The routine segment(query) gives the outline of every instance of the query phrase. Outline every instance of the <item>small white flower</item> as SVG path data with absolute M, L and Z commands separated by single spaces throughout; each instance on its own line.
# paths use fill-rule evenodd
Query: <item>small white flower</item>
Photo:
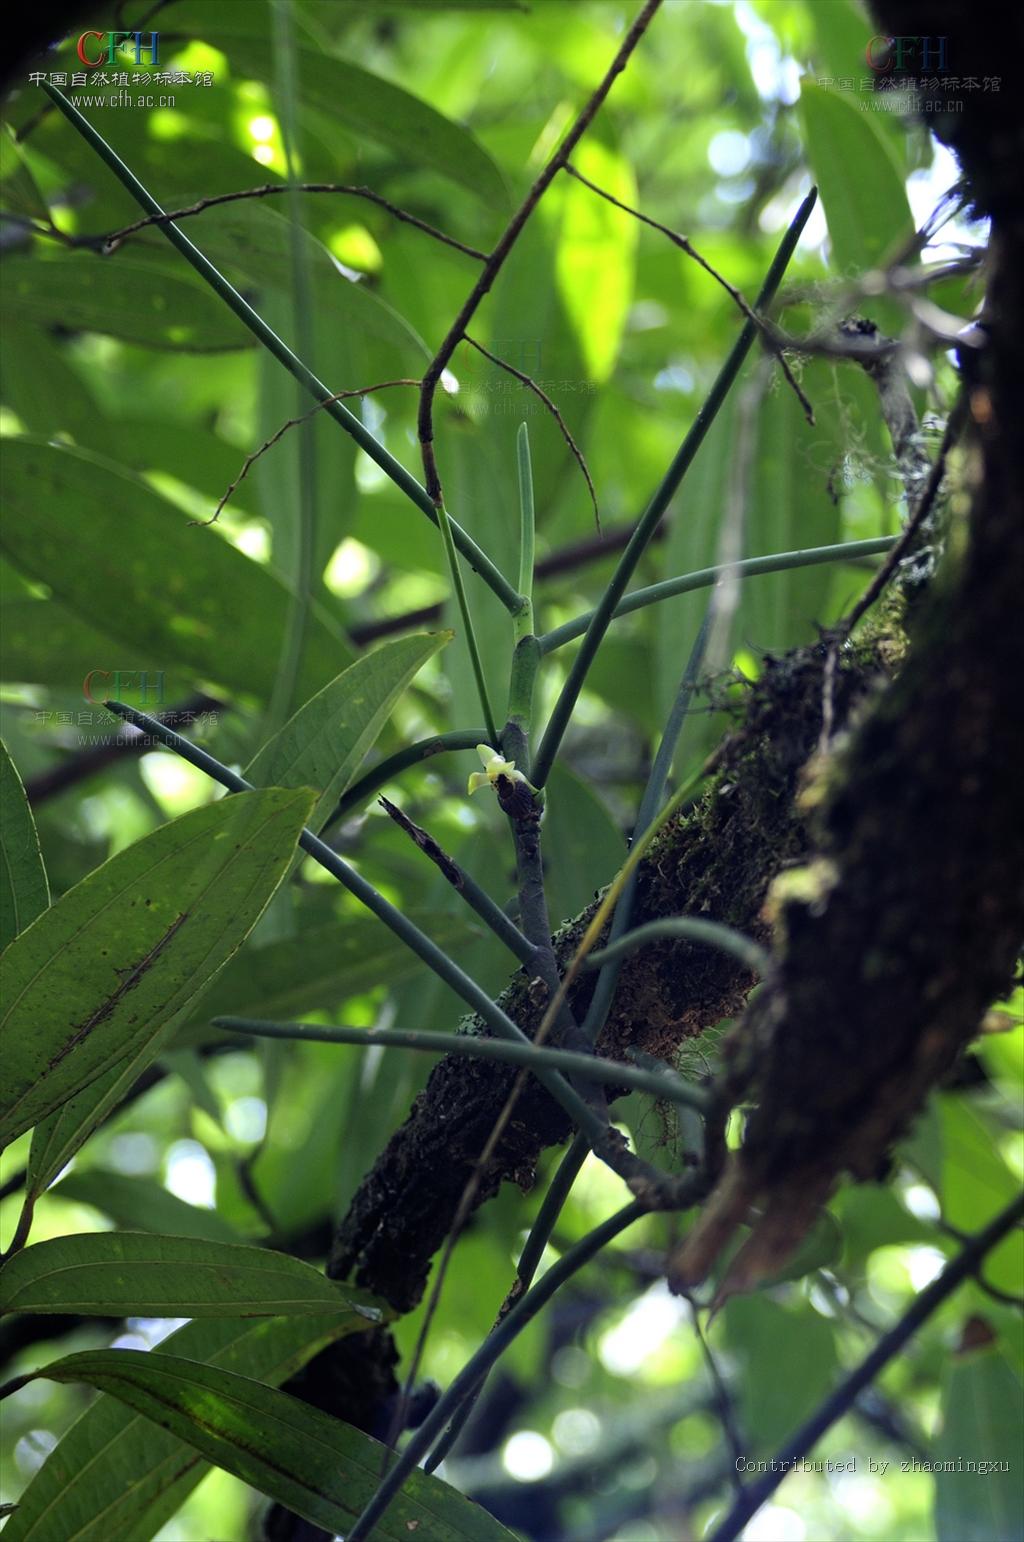
M 468 794 L 472 795 L 476 790 L 489 785 L 494 786 L 500 776 L 530 786 L 524 775 L 515 768 L 515 762 L 506 759 L 497 751 L 487 744 L 477 744 L 477 750 L 484 768 L 484 772 L 474 772 L 468 778 Z

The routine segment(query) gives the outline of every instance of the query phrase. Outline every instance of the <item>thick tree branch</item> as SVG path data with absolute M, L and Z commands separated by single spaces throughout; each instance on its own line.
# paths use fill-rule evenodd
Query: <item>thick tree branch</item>
M 682 1289 L 703 1278 L 737 1224 L 758 1206 L 756 1229 L 733 1263 L 723 1289 L 741 1289 L 778 1270 L 845 1170 L 863 1181 L 885 1172 L 888 1150 L 976 1030 L 986 1009 L 1008 987 L 1024 932 L 1024 827 L 1019 816 L 1019 767 L 1024 761 L 1020 684 L 1024 674 L 1024 635 L 1018 610 L 1024 586 L 1024 390 L 1020 368 L 1024 336 L 1024 191 L 1018 174 L 1024 129 L 1001 95 L 976 93 L 970 113 L 946 119 L 981 208 L 993 216 L 992 275 L 987 307 L 991 341 L 964 362 L 969 415 L 967 472 L 972 501 L 966 549 L 954 538 L 941 583 L 915 607 L 913 645 L 907 663 L 833 762 L 819 769 L 805 796 L 816 805 L 813 861 L 772 895 L 780 950 L 775 973 L 731 1038 L 728 1061 L 734 1093 L 759 1099 L 742 1147 L 673 1264 L 671 1278 Z M 984 48 L 962 6 L 947 3 L 935 11 L 894 1 L 882 11 L 894 36 L 912 31 L 917 22 L 952 33 L 966 72 L 972 58 L 982 74 Z
M 824 646 L 772 663 L 751 695 L 743 725 L 732 741 L 715 784 L 693 813 L 669 825 L 639 869 L 634 918 L 639 923 L 685 912 L 764 938 L 761 908 L 770 882 L 782 867 L 807 855 L 808 842 L 803 813 L 794 806 L 800 770 L 818 742 Z M 472 1061 L 444 1060 L 435 1070 L 407 1119 L 364 1181 L 338 1233 L 328 1272 L 339 1279 L 351 1275 L 404 1310 L 419 1300 L 433 1254 L 443 1243 L 468 1180 L 507 1097 L 515 1073 Z M 618 992 L 597 1051 L 610 1058 L 625 1058 L 634 1048 L 671 1062 L 682 1043 L 736 1012 L 754 982 L 754 974 L 733 956 L 699 943 L 668 939 L 623 963 Z M 476 1202 L 484 1202 L 507 1179 L 529 1188 L 540 1153 L 567 1138 L 571 1126 L 548 1096 L 531 1083 L 521 1096 L 516 1116 L 481 1180 Z M 843 658 L 836 677 L 836 718 L 841 725 L 878 677 L 874 660 Z M 532 1038 L 549 1000 L 521 972 L 500 999 L 502 1007 Z M 561 968 L 571 958 L 596 906 L 557 931 L 553 951 Z M 569 1003 L 577 1022 L 586 1014 L 595 976 L 583 975 L 570 992 Z M 470 1022 L 466 1031 L 481 1033 L 483 1024 Z

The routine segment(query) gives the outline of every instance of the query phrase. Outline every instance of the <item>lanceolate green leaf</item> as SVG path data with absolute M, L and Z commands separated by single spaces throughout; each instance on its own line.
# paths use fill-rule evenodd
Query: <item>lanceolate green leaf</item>
M 0 132 L 0 192 L 6 212 L 23 214 L 35 219 L 50 220 L 49 209 L 23 159 L 22 152 L 15 139 L 12 131 L 5 126 Z
M 758 1284 L 758 1289 L 767 1291 L 784 1282 L 803 1278 L 818 1269 L 832 1267 L 843 1254 L 844 1236 L 839 1224 L 831 1213 L 823 1210 L 794 1254 L 779 1268 L 778 1272 Z M 748 1233 L 743 1234 L 726 1249 L 715 1268 L 714 1277 L 716 1285 L 728 1279 L 732 1261 L 739 1252 Z
M 338 359 L 306 360 L 329 380 L 334 378 L 351 387 L 400 374 L 414 374 L 430 357 L 425 343 L 399 314 L 364 283 L 342 275 L 325 247 L 305 230 L 301 237 L 316 295 L 318 324 L 335 319 L 351 332 L 361 363 L 373 362 L 383 373 L 374 376 L 348 375 Z M 268 201 L 240 202 L 210 209 L 189 223 L 188 232 L 209 258 L 248 291 L 255 285 L 261 292 L 270 286 L 288 295 L 291 282 L 289 227 L 285 199 L 277 199 L 273 208 Z M 346 215 L 357 216 L 362 206 L 359 200 L 336 199 L 333 206 Z M 161 257 L 167 246 L 157 230 L 148 233 Z M 317 202 L 303 202 L 313 214 Z
M 0 951 L 49 905 L 49 891 L 35 825 L 22 782 L 5 746 L 0 740 Z
M 71 436 L 77 445 L 116 457 L 118 436 L 116 428 L 99 409 L 93 392 L 73 362 L 73 352 L 47 329 L 20 318 L 3 318 L 3 352 L 0 361 L 0 386 L 5 404 L 12 408 L 28 432 L 53 437 L 62 432 Z
M 121 1061 L 36 1124 L 33 1130 L 28 1162 L 25 1203 L 30 1213 L 35 1201 L 58 1175 L 107 1115 L 121 1102 L 173 1032 L 175 1024 L 173 1018 L 134 1054 Z
M 885 256 L 913 233 L 914 223 L 902 177 L 887 141 L 871 122 L 873 114 L 863 111 L 857 98 L 824 89 L 806 78 L 801 85 L 800 109 L 804 127 L 804 140 L 821 197 L 828 225 L 833 264 L 841 275 L 850 276 L 881 265 Z
M 1024 1533 L 1024 1484 L 1021 1479 L 1019 1436 L 1024 1389 L 1004 1355 L 992 1345 L 956 1357 L 947 1373 L 943 1396 L 942 1428 L 935 1445 L 935 1530 L 938 1542 L 995 1542 Z
M 208 1470 L 208 1464 L 193 1447 L 110 1396 L 101 1396 L 80 1416 L 27 1486 L 5 1529 L 7 1542 L 135 1542 L 150 1542 Z M 173 1355 L 243 1373 L 274 1386 L 290 1377 L 324 1345 L 365 1324 L 362 1319 L 333 1314 L 321 1317 L 194 1321 L 174 1332 L 153 1351 L 155 1356 Z
M 795 1299 L 792 1307 L 783 1306 L 779 1297 L 768 1294 L 730 1298 L 723 1318 L 729 1347 L 739 1368 L 738 1407 L 746 1429 L 777 1431 L 794 1429 L 806 1407 L 811 1407 L 828 1392 L 836 1367 L 835 1327 L 814 1311 L 807 1302 Z M 795 1363 L 802 1367 L 799 1380 L 790 1373 Z
M 190 526 L 184 515 L 137 477 L 90 453 L 25 438 L 7 441 L 3 458 L 4 517 L 0 547 L 19 571 L 46 584 L 69 611 L 126 647 L 128 658 L 94 659 L 91 667 L 160 671 L 178 663 L 192 666 L 196 676 L 263 699 L 270 696 L 288 603 L 287 591 L 272 575 L 210 530 Z M 310 619 L 300 690 L 312 695 L 351 658 L 347 645 L 315 611 Z M 81 675 L 66 682 L 72 689 L 80 686 Z
M 364 756 L 372 747 L 401 695 L 423 664 L 451 639 L 451 633 L 419 634 L 384 645 L 361 658 L 309 700 L 257 754 L 242 774 L 257 786 L 310 786 L 319 793 L 310 821 L 312 828 L 318 829 L 340 795 L 348 788 Z
M 807 367 L 801 380 L 815 406 L 816 424 L 809 426 L 793 393 L 780 385 L 766 396 L 758 410 L 756 458 L 754 462 L 744 556 L 834 544 L 841 536 L 840 494 L 845 446 L 834 367 L 818 360 Z M 834 582 L 833 569 L 824 565 L 798 568 L 746 580 L 741 591 L 738 617 L 733 629 L 733 644 L 780 652 L 813 640 L 817 624 L 826 622 L 829 592 Z
M 451 500 L 451 512 L 464 520 L 471 513 L 475 528 L 503 572 L 515 575 L 518 564 L 519 522 L 518 500 L 514 487 L 514 457 L 503 462 L 490 435 L 462 434 L 455 436 L 450 451 L 450 467 L 446 475 L 446 494 Z M 488 699 L 503 719 L 508 684 L 511 641 L 508 620 L 476 583 L 466 585 L 465 596 L 482 665 Z M 456 629 L 457 642 L 445 652 L 444 665 L 455 701 L 468 704 L 480 699 L 466 629 L 456 596 L 451 592 L 444 608 L 445 621 Z
M 625 841 L 604 804 L 587 782 L 558 766 L 552 776 L 550 800 L 544 823 L 549 910 L 553 926 L 573 916 L 586 906 L 624 859 Z
M 361 495 L 355 473 L 359 450 L 354 440 L 324 411 L 315 413 L 310 423 L 290 432 L 254 465 L 233 502 L 246 499 L 264 515 L 270 527 L 272 561 L 276 574 L 293 586 L 300 571 L 300 533 L 294 507 L 295 491 L 303 457 L 303 436 L 313 437 L 313 481 L 317 514 L 313 548 L 313 596 L 324 596 L 323 576 L 336 549 L 351 532 Z M 405 363 L 395 370 L 393 353 L 378 374 L 376 364 L 367 367 L 363 359 L 371 341 L 346 319 L 327 311 L 318 313 L 308 363 L 325 382 L 367 384 L 405 374 Z M 269 352 L 261 350 L 257 368 L 259 407 L 253 446 L 266 443 L 290 420 L 307 411 L 309 405 L 298 390 L 295 381 Z M 276 288 L 260 294 L 260 314 L 279 336 L 290 336 L 294 319 L 290 295 Z M 399 516 L 404 527 L 422 522 L 426 536 L 437 536 L 425 521 L 409 521 L 407 503 Z M 238 473 L 237 465 L 215 494 L 218 498 Z M 323 603 L 337 608 L 338 600 L 333 594 Z M 381 393 L 383 402 L 403 391 Z M 335 273 L 333 281 L 352 287 Z
M 90 670 L 104 666 L 101 661 L 118 659 L 122 656 L 123 644 L 116 641 L 108 633 L 71 611 L 55 599 L 37 598 L 28 595 L 5 600 L 3 634 L 3 679 L 9 682 L 50 685 L 63 689 L 80 685 Z M 171 671 L 165 671 L 165 686 L 168 693 L 173 689 Z M 117 725 L 110 725 L 110 734 L 117 733 Z M 88 705 L 83 699 L 82 710 Z
M 937 1099 L 940 1114 L 943 1155 L 940 1194 L 943 1218 L 949 1224 L 965 1231 L 977 1229 L 980 1220 L 988 1218 L 1019 1192 L 1019 1178 L 1001 1154 L 995 1122 L 961 1096 L 944 1095 Z M 988 1254 L 980 1272 L 982 1280 L 1017 1298 L 1024 1292 L 1024 1253 L 1018 1236 L 1010 1235 Z
M 735 451 L 736 414 L 734 397 L 724 403 L 686 479 L 686 518 L 670 520 L 659 560 L 666 578 L 714 566 L 719 556 L 719 533 Z M 656 654 L 656 702 L 661 719 L 668 715 L 678 690 L 681 674 L 697 638 L 708 604 L 708 593 L 700 591 L 678 597 L 657 607 L 653 618 Z M 688 765 L 701 763 L 722 731 L 720 720 L 709 712 L 694 712 L 686 722 L 682 759 L 676 766 L 681 776 Z
M 301 49 L 296 51 L 302 107 L 327 114 L 331 124 L 347 127 L 360 139 L 369 138 L 395 151 L 401 162 L 427 167 L 468 188 L 491 208 L 507 207 L 508 195 L 500 171 L 472 134 L 402 88 L 347 61 Z M 227 43 L 235 70 L 268 78 L 268 52 L 258 40 L 234 37 Z
M 868 52 L 874 53 L 881 45 L 869 43 L 863 11 L 856 0 L 832 0 L 825 6 L 807 6 L 808 20 L 812 22 L 820 51 L 819 62 L 826 77 L 857 77 L 858 88 L 868 72 Z M 858 106 L 872 108 L 878 104 L 882 110 L 870 110 L 871 127 L 887 141 L 898 164 L 906 164 L 913 140 L 906 134 L 906 120 L 896 112 L 889 110 L 891 93 L 864 92 L 862 87 L 858 92 Z
M 361 1327 L 381 1320 L 381 1310 L 363 1291 L 334 1283 L 308 1263 L 268 1249 L 188 1237 L 155 1235 L 143 1232 L 106 1232 L 60 1237 L 31 1246 L 10 1258 L 0 1271 L 0 1312 L 74 1313 L 105 1316 L 122 1314 L 200 1318 L 321 1314 L 333 1310 L 356 1317 Z
M 51 1113 L 76 1093 L 157 1038 L 160 1029 L 188 1003 L 241 944 L 287 870 L 313 798 L 310 792 L 269 789 L 237 796 L 200 808 L 162 827 L 108 861 L 60 899 L 8 948 L 2 962 L 4 1014 L 0 1021 L 0 1049 L 6 1074 L 0 1112 L 0 1146 Z
M 157 1356 L 129 1349 L 74 1354 L 47 1367 L 41 1374 L 56 1381 L 85 1382 L 116 1397 L 198 1450 L 203 1456 L 332 1533 L 345 1534 L 378 1485 L 386 1448 L 370 1437 L 283 1392 L 231 1372 L 166 1354 Z M 378 1542 L 406 1542 L 418 1534 L 432 1542 L 511 1542 L 511 1534 L 483 1510 L 443 1482 L 415 1470 L 375 1530 Z
M 468 129 L 441 114 L 426 101 L 350 61 L 304 47 L 296 50 L 296 71 L 300 87 L 300 110 L 323 114 L 335 132 L 338 126 L 351 130 L 358 143 L 369 140 L 394 151 L 400 164 L 432 170 L 470 190 L 488 207 L 500 211 L 509 201 L 504 179 L 492 158 Z M 176 26 L 186 36 L 202 39 L 223 50 L 231 58 L 233 74 L 273 82 L 273 55 L 261 25 L 264 14 L 260 6 L 212 5 L 209 0 L 182 0 L 175 6 Z
M 633 293 L 635 255 L 638 232 L 638 222 L 577 181 L 566 179 L 562 226 L 559 239 L 556 269 L 563 301 L 577 331 L 590 378 L 602 382 L 608 378 L 614 365 Z M 573 157 L 580 170 L 618 199 L 635 207 L 637 200 L 636 184 L 631 168 L 621 155 L 596 140 L 584 140 Z

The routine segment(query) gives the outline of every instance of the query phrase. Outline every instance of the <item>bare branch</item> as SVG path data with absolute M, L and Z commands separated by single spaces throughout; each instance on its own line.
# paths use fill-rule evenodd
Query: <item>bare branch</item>
M 254 463 L 280 440 L 287 431 L 306 422 L 322 409 L 337 401 L 363 396 L 375 391 L 396 386 L 419 386 L 420 381 L 410 378 L 400 378 L 337 393 L 326 398 L 301 416 L 286 421 L 271 437 L 247 457 L 238 475 L 222 495 L 212 516 L 207 520 L 196 520 L 189 522 L 195 526 L 206 527 L 216 522 L 221 512 L 246 476 Z
M 586 103 L 560 146 L 535 180 L 487 259 L 484 268 L 423 376 L 418 421 L 418 432 L 428 494 L 437 506 L 442 503 L 442 492 L 433 449 L 433 403 L 438 383 L 482 301 L 493 285 L 504 263 L 541 198 L 590 125 L 617 77 L 621 73 L 660 6 L 662 0 L 647 0 L 627 34 L 601 82 Z
M 601 535 L 601 523 L 595 487 L 585 459 L 555 403 L 531 377 L 491 352 L 467 333 L 462 340 L 470 345 L 496 365 L 510 374 L 538 396 L 556 421 L 563 437 L 575 458 L 585 479 L 593 507 L 598 534 Z
M 938 1307 L 972 1274 L 995 1245 L 1022 1221 L 1024 1200 L 1019 1196 L 982 1231 L 976 1234 L 964 1249 L 925 1290 L 918 1294 L 905 1314 L 791 1438 L 769 1465 L 770 1470 L 748 1486 L 713 1533 L 710 1542 L 736 1542 L 747 1522 L 761 1508 L 801 1457 L 805 1456 L 828 1429 L 851 1408 L 859 1395 L 866 1389 Z
M 593 192 L 620 210 L 664 235 L 709 274 L 726 292 L 747 318 L 760 325 L 759 319 L 738 290 L 725 279 L 700 253 L 686 237 L 624 202 L 588 178 L 568 161 L 563 169 L 570 175 Z
M 854 279 L 835 282 L 794 283 L 784 289 L 780 296 L 783 307 L 807 303 L 818 306 L 827 301 L 840 313 L 846 313 L 868 298 L 912 296 L 926 290 L 935 283 L 976 272 L 985 262 L 985 248 L 976 248 L 965 252 L 957 258 L 912 268 L 904 267 L 898 262 L 885 269 L 871 270 Z
M 739 290 L 729 283 L 699 252 L 686 237 L 623 202 L 590 180 L 567 161 L 564 166 L 565 171 L 593 192 L 620 210 L 664 235 L 702 268 L 723 288 L 747 319 L 757 326 L 776 357 L 787 382 L 796 395 L 807 420 L 813 426 L 815 421 L 812 405 L 795 378 L 782 350 L 789 345 L 752 309 Z
M 293 186 L 285 183 L 264 185 L 203 198 L 188 206 L 161 214 L 147 216 L 103 237 L 82 238 L 78 243 L 97 246 L 107 255 L 116 250 L 126 238 L 154 225 L 163 225 L 196 215 L 210 208 L 242 200 L 259 199 L 287 194 L 291 191 L 314 194 L 337 194 L 363 198 L 382 208 L 395 218 L 414 227 L 434 239 L 480 262 L 487 261 L 486 254 L 462 242 L 396 205 L 366 186 L 328 183 L 298 183 Z

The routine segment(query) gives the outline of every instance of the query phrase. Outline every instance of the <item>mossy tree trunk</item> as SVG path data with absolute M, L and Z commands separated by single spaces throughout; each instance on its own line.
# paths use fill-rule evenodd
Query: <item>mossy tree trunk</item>
M 796 1243 L 844 1170 L 863 1180 L 883 1176 L 889 1148 L 921 1106 L 925 1095 L 975 1033 L 987 1005 L 1008 987 L 1024 934 L 1024 833 L 1019 792 L 1024 753 L 1024 629 L 1020 623 L 1024 583 L 1024 188 L 1020 176 L 1024 122 L 1015 93 L 976 92 L 962 115 L 950 114 L 936 125 L 959 153 L 978 211 L 992 217 L 991 273 L 985 313 L 990 340 L 966 361 L 968 510 L 953 514 L 945 563 L 916 618 L 908 661 L 827 770 L 813 833 L 817 857 L 801 894 L 779 902 L 779 972 L 755 1002 L 732 1040 L 732 1073 L 757 1100 L 744 1143 L 671 1270 L 681 1287 L 703 1276 L 727 1236 L 756 1200 L 764 1208 L 757 1227 L 730 1274 L 736 1288 L 771 1272 Z M 947 34 L 959 73 L 992 74 L 991 47 L 959 5 L 900 4 L 879 5 L 879 20 L 891 35 Z

